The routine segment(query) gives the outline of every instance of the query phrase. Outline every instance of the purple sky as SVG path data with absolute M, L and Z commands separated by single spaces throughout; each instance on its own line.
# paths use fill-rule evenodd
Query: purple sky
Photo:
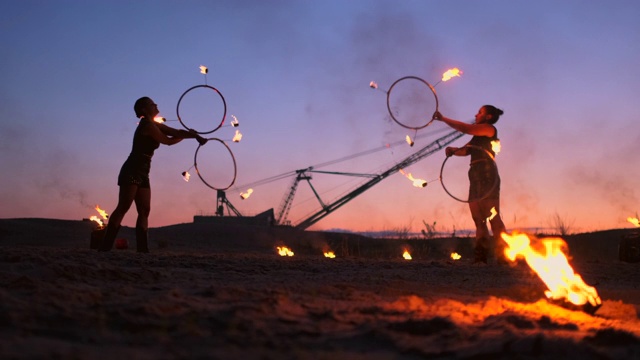
M 416 75 L 434 84 L 447 69 L 458 66 L 465 74 L 437 87 L 441 113 L 454 118 L 470 121 L 482 104 L 494 104 L 506 112 L 497 124 L 503 148 L 497 159 L 502 178 L 502 211 L 507 229 L 553 227 L 552 218 L 559 216 L 576 231 L 629 227 L 626 216 L 634 216 L 640 207 L 636 186 L 640 177 L 637 118 L 640 89 L 640 26 L 637 19 L 640 3 L 632 1 L 382 1 L 17 1 L 0 2 L 0 42 L 2 49 L 0 72 L 0 161 L 2 168 L 0 195 L 0 218 L 35 217 L 78 219 L 96 215 L 93 206 L 98 204 L 111 213 L 117 202 L 116 174 L 130 151 L 136 120 L 132 107 L 137 97 L 152 96 L 166 119 L 176 119 L 176 103 L 185 90 L 206 80 L 197 67 L 208 65 L 207 83 L 219 89 L 226 99 L 229 114 L 238 117 L 243 140 L 229 145 L 238 163 L 237 183 L 226 195 L 243 214 L 252 215 L 270 208 L 278 209 L 294 178 L 290 177 L 253 187 L 253 196 L 242 202 L 238 195 L 249 184 L 400 141 L 410 132 L 388 120 L 385 94 L 368 88 L 372 79 L 385 89 L 401 76 Z M 415 230 L 435 221 L 440 231 L 473 227 L 466 205 L 449 198 L 436 180 L 420 190 L 396 173 L 316 224 L 313 229 L 387 230 L 409 227 Z M 195 214 L 213 214 L 217 195 L 194 175 L 187 184 L 179 174 L 193 165 L 196 142 L 187 139 L 175 146 L 158 148 L 152 164 L 152 227 L 190 222 Z M 319 170 L 380 173 L 447 131 L 439 122 L 419 132 L 415 147 L 400 146 L 324 167 Z M 312 182 L 327 203 L 358 185 L 364 179 L 315 174 Z M 300 184 L 289 218 L 295 223 L 320 207 L 306 184 Z M 444 155 L 441 151 L 405 169 L 416 177 L 437 180 Z M 198 162 L 206 165 L 223 158 L 212 145 Z M 235 130 L 227 126 L 212 135 L 228 141 Z M 467 165 L 463 160 L 448 164 L 464 177 Z M 136 214 L 132 207 L 123 224 L 133 226 Z

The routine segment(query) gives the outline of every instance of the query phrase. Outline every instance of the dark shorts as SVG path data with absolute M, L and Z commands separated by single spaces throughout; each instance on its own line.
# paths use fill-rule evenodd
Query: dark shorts
M 479 161 L 472 164 L 469 170 L 468 175 L 470 183 L 469 194 L 469 202 L 485 199 L 499 199 L 500 189 L 500 178 L 494 162 L 486 160 L 488 161 Z
M 151 156 L 131 154 L 129 156 L 123 165 L 118 176 L 118 186 L 135 185 L 141 188 L 150 188 L 150 182 L 149 177 L 151 162 Z

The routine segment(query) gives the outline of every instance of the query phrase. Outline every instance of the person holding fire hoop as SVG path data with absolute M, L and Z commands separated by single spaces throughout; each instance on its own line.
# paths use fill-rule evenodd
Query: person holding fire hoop
M 158 107 L 150 97 L 142 97 L 135 102 L 134 109 L 136 115 L 140 120 L 134 134 L 133 140 L 132 151 L 122 166 L 118 177 L 119 195 L 117 207 L 110 216 L 104 237 L 97 250 L 102 252 L 111 250 L 123 219 L 134 201 L 138 215 L 136 222 L 136 242 L 137 252 L 148 253 L 148 218 L 150 211 L 150 205 L 151 193 L 149 177 L 152 156 L 160 144 L 169 145 L 174 145 L 186 138 L 195 138 L 202 146 L 208 141 L 193 130 L 178 130 L 157 122 L 153 120 L 159 113 Z
M 443 116 L 440 112 L 436 111 L 433 118 L 443 122 L 450 127 L 463 133 L 474 136 L 464 147 L 446 147 L 445 152 L 447 157 L 454 156 L 470 156 L 470 167 L 468 173 L 470 183 L 468 204 L 476 229 L 476 238 L 474 254 L 474 262 L 488 263 L 489 250 L 493 250 L 498 263 L 506 263 L 504 252 L 504 243 L 500 235 L 507 230 L 501 218 L 500 207 L 500 178 L 494 159 L 495 153 L 491 145 L 498 140 L 498 131 L 494 125 L 504 112 L 492 105 L 483 105 L 475 116 L 475 122 L 471 124 L 466 123 Z M 493 237 L 490 236 L 486 221 L 490 221 Z

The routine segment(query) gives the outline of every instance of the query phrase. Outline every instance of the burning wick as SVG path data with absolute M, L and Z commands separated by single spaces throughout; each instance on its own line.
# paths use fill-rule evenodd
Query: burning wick
M 442 81 L 447 81 L 451 79 L 453 77 L 460 77 L 461 74 L 462 76 L 462 71 L 457 68 L 447 70 L 445 73 L 443 73 L 441 82 Z
M 241 134 L 239 130 L 236 130 L 235 134 L 232 140 L 234 142 L 240 142 L 240 139 L 241 141 L 243 135 Z
M 495 208 L 496 207 L 492 207 L 491 211 L 490 209 L 491 214 L 486 220 L 487 222 L 493 220 L 497 214 L 497 212 Z
M 336 257 L 333 251 L 326 251 L 328 252 L 324 252 L 324 256 L 327 258 L 334 258 Z
M 409 135 L 406 135 L 406 142 L 410 145 L 408 146 L 413 147 L 414 143 L 414 142 Z
M 631 223 L 637 227 L 640 227 L 640 220 L 636 217 L 637 218 L 632 217 L 628 217 L 627 220 L 627 221 Z
M 90 220 L 96 222 L 98 225 L 99 229 L 102 229 L 104 226 L 104 224 L 102 220 L 96 216 L 92 216 L 91 215 Z M 104 220 L 108 219 L 108 214 L 97 205 L 95 207 L 96 212 L 97 210 L 98 212 Z
M 185 171 L 181 174 L 183 178 L 187 183 L 189 180 L 191 175 L 190 174 L 188 171 Z
M 450 254 L 451 259 L 453 260 L 457 260 L 461 259 L 461 255 L 460 255 L 456 252 L 454 252 Z
M 406 260 L 412 260 L 412 258 L 409 252 L 405 249 L 403 254 L 403 258 Z
M 376 89 L 378 88 L 378 84 L 374 81 L 371 81 L 369 85 L 372 89 Z
M 499 140 L 493 140 L 495 141 L 491 141 L 492 151 L 497 155 L 501 150 L 501 144 Z
M 103 228 L 104 226 L 103 221 L 102 223 L 101 219 L 94 215 L 90 217 L 90 220 L 96 222 L 98 224 L 99 228 Z
M 99 205 L 96 205 L 95 208 L 102 217 L 104 219 L 108 219 L 108 214 L 104 210 L 99 207 Z
M 566 247 L 566 243 L 560 238 L 533 239 L 534 244 L 531 246 L 532 240 L 525 234 L 514 232 L 513 236 L 502 232 L 501 237 L 508 245 L 504 255 L 513 262 L 518 257 L 524 258 L 531 269 L 535 271 L 539 278 L 544 282 L 548 289 L 544 294 L 549 298 L 555 300 L 562 299 L 578 306 L 588 303 L 595 307 L 602 304 L 595 288 L 585 284 L 580 275 L 574 273 L 562 249 Z
M 232 127 L 238 127 L 239 125 L 239 123 L 236 117 L 237 116 L 232 115 L 230 116 L 234 119 L 231 122 Z
M 201 74 L 205 74 L 205 76 L 208 72 L 208 68 L 206 66 L 202 65 L 199 66 Z
M 413 186 L 416 187 L 423 188 L 427 186 L 428 185 L 427 181 L 426 181 L 422 179 L 414 179 L 411 173 L 406 173 L 401 169 L 400 168 L 400 173 L 404 175 L 411 181 L 413 182 Z
M 241 193 L 240 196 L 242 200 L 244 200 L 248 198 L 249 198 L 253 191 L 253 189 L 249 188 L 251 189 L 248 189 L 246 193 Z
M 277 247 L 278 253 L 281 256 L 294 256 L 294 252 L 292 251 L 288 248 L 284 246 L 282 247 Z
M 163 117 L 161 117 L 157 116 L 159 117 L 154 117 L 154 121 L 158 123 L 162 123 L 166 122 L 166 119 Z

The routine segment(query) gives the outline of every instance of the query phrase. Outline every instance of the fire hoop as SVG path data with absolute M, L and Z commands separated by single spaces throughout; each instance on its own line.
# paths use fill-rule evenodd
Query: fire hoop
M 224 146 L 230 155 L 230 159 L 227 159 L 226 164 L 216 163 L 218 164 L 212 164 L 212 162 L 207 162 L 207 168 L 202 164 L 198 166 L 198 156 L 201 149 L 206 145 L 199 145 L 194 156 L 194 166 L 198 175 L 203 183 L 210 188 L 216 190 L 228 190 L 235 182 L 237 174 L 237 168 L 235 158 L 230 148 L 224 141 L 217 138 L 208 139 L 207 145 L 214 141 L 218 142 Z M 233 169 L 233 176 L 228 179 L 223 179 L 218 170 L 224 166 L 228 166 L 231 165 Z M 217 186 L 212 185 L 214 177 L 216 182 L 224 184 L 229 183 L 225 186 L 220 186 L 216 184 Z M 209 178 L 209 182 L 205 179 L 205 175 Z
M 448 195 L 454 199 L 461 202 L 466 203 L 474 202 L 483 200 L 487 198 L 496 188 L 498 184 L 499 175 L 497 167 L 497 163 L 495 162 L 494 155 L 486 149 L 479 146 L 473 145 L 466 145 L 463 147 L 472 148 L 483 151 L 487 154 L 493 165 L 494 172 L 493 183 L 491 187 L 482 197 L 471 199 L 464 200 L 452 194 L 445 184 L 443 175 L 445 166 L 448 160 L 451 156 L 446 157 L 442 164 L 440 172 L 440 182 L 443 188 Z
M 387 105 L 388 111 L 391 117 L 396 123 L 405 128 L 414 130 L 418 130 L 426 127 L 433 122 L 433 115 L 438 109 L 438 98 L 434 87 L 423 79 L 415 76 L 406 76 L 395 81 L 387 92 Z
M 226 102 L 223 96 L 220 91 L 213 87 L 208 85 L 197 85 L 190 88 L 183 93 L 178 102 L 176 110 L 178 119 L 184 128 L 188 130 L 195 130 L 199 134 L 208 134 L 212 133 L 222 127 L 226 117 L 227 107 Z M 211 130 L 207 131 L 199 131 L 187 126 L 183 120 L 180 113 L 180 107 L 183 100 L 187 94 L 194 90 L 200 88 L 209 89 L 213 91 L 217 96 L 221 102 L 222 114 L 220 122 Z

